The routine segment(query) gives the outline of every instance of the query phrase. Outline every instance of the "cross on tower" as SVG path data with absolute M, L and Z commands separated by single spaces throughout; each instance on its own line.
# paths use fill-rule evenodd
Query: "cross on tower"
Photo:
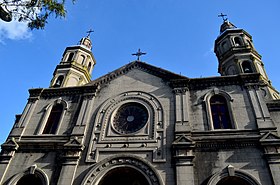
M 85 33 L 87 33 L 87 36 L 85 37 L 89 38 L 91 33 L 95 31 L 91 29 Z
M 140 61 L 140 56 L 142 55 L 146 55 L 146 53 L 141 52 L 139 48 L 137 52 L 138 53 L 131 54 L 137 56 L 137 61 Z
M 227 18 L 224 17 L 228 16 L 222 13 L 219 15 L 218 16 L 218 17 L 222 17 L 222 18 L 224 22 L 227 21 Z

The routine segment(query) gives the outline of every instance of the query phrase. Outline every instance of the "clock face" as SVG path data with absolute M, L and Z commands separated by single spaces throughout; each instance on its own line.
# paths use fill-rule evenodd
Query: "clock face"
M 123 105 L 117 110 L 117 111 L 113 118 L 113 126 L 115 130 L 119 133 L 124 134 L 128 134 L 136 132 L 143 128 L 146 124 L 148 120 L 148 112 L 146 108 L 142 104 L 136 103 L 128 103 Z

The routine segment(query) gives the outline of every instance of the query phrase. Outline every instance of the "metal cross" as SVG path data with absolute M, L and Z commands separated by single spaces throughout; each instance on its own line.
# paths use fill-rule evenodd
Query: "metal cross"
M 89 38 L 91 33 L 95 31 L 91 29 L 85 33 L 87 33 L 87 36 L 85 37 Z
M 140 61 L 140 56 L 142 55 L 146 55 L 146 53 L 141 52 L 139 48 L 137 52 L 138 53 L 131 54 L 137 56 L 137 61 Z
M 219 15 L 218 16 L 218 17 L 222 17 L 222 18 L 224 22 L 227 21 L 227 18 L 224 17 L 228 16 L 222 13 Z

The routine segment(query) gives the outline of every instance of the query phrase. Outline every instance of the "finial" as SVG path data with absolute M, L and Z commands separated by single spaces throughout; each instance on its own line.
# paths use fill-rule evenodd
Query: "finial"
M 91 29 L 85 33 L 87 33 L 86 39 L 87 38 L 89 38 L 91 33 L 95 31 Z
M 137 61 L 140 61 L 140 56 L 142 55 L 146 55 L 146 53 L 141 52 L 139 48 L 137 52 L 138 53 L 131 54 L 137 56 Z
M 228 16 L 222 13 L 219 15 L 218 16 L 218 17 L 222 17 L 222 18 L 225 23 L 228 19 L 229 18 L 224 18 Z

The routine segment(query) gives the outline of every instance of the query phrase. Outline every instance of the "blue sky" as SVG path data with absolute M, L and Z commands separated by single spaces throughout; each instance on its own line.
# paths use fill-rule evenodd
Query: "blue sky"
M 44 30 L 29 31 L 24 24 L 0 22 L 0 43 L 1 67 L 0 80 L 2 78 L 0 96 L 2 100 L 0 107 L 0 143 L 4 142 L 14 122 L 15 114 L 21 114 L 28 100 L 28 89 L 40 87 L 48 88 L 55 66 L 60 62 L 64 49 L 68 46 L 77 44 L 91 27 L 95 31 L 91 36 L 93 44 L 93 50 L 97 63 L 93 71 L 92 78 L 96 78 L 120 67 L 136 59 L 132 54 L 136 52 L 139 48 L 148 54 L 141 59 L 150 64 L 193 78 L 212 76 L 219 76 L 217 69 L 218 63 L 213 50 L 214 41 L 219 34 L 219 28 L 223 20 L 216 15 L 222 13 L 227 14 L 230 21 L 238 27 L 244 29 L 253 36 L 254 45 L 261 55 L 268 75 L 276 89 L 280 90 L 280 79 L 278 75 L 280 64 L 278 57 L 280 50 L 280 25 L 279 21 L 280 15 L 280 0 L 263 1 L 247 0 L 215 0 L 209 1 L 201 0 L 78 0 L 75 4 L 67 3 L 67 17 L 63 19 L 51 19 Z

